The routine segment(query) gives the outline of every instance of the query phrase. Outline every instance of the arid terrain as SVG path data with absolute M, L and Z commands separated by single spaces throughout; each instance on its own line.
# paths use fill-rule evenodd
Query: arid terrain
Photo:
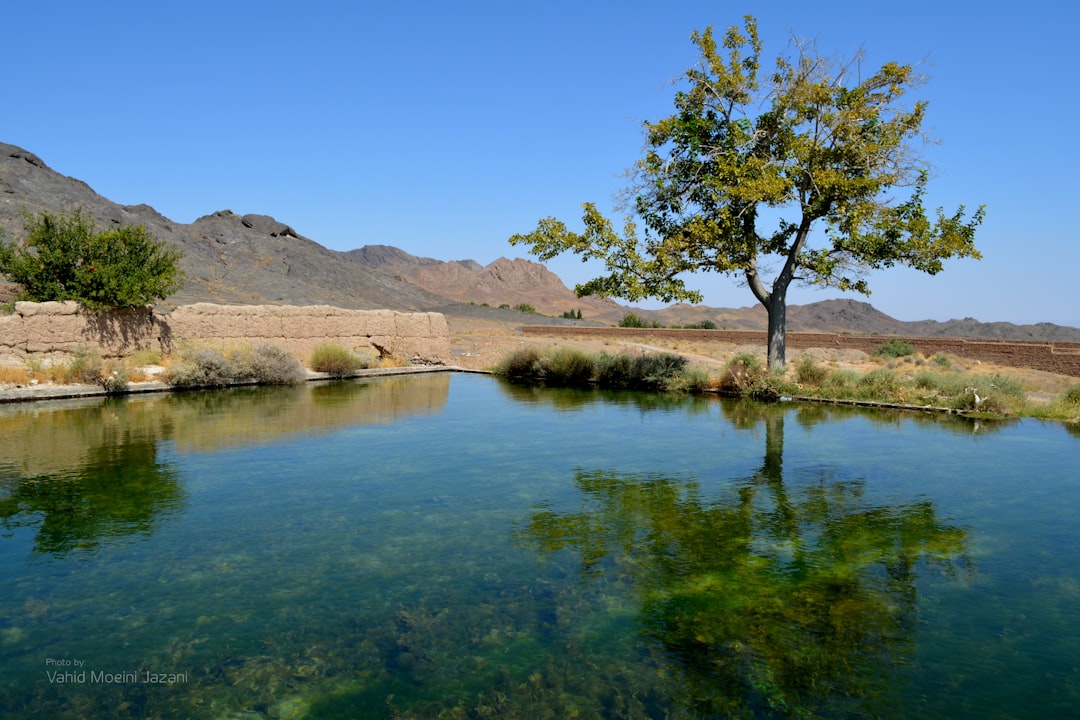
M 448 320 L 451 334 L 451 364 L 467 369 L 482 370 L 491 368 L 510 352 L 526 346 L 545 347 L 559 345 L 597 352 L 616 353 L 620 352 L 639 353 L 666 351 L 681 354 L 700 367 L 716 370 L 722 367 L 736 354 L 751 352 L 765 359 L 766 345 L 738 345 L 717 341 L 674 341 L 661 338 L 642 340 L 607 337 L 582 337 L 561 335 L 555 328 L 550 334 L 525 333 L 520 330 L 522 323 L 499 319 L 476 317 L 450 316 Z M 1077 378 L 1037 370 L 958 359 L 954 369 L 982 375 L 1002 374 L 1020 381 L 1034 402 L 1058 395 L 1078 382 Z M 877 358 L 859 350 L 823 348 L 804 351 L 789 351 L 789 362 L 807 354 L 828 367 L 847 368 L 865 372 L 892 362 L 901 367 L 914 361 Z

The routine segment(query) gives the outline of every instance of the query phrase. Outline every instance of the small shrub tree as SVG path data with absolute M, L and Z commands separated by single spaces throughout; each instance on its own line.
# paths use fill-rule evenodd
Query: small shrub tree
M 91 218 L 80 209 L 71 215 L 54 216 L 47 213 L 24 216 L 25 236 L 21 242 L 13 244 L 0 243 L 0 272 L 22 287 L 21 299 L 40 302 L 72 300 L 92 308 L 122 308 L 146 306 L 175 292 L 182 286 L 182 273 L 178 264 L 183 253 L 158 240 L 142 225 L 125 225 L 99 232 Z
M 251 348 L 243 348 L 232 353 L 229 358 L 232 376 L 236 379 L 252 380 L 260 384 L 289 384 L 301 382 L 305 379 L 306 373 L 302 364 L 284 349 L 274 345 L 264 343 Z
M 828 375 L 828 369 L 817 364 L 812 357 L 804 354 L 796 363 L 796 382 L 803 385 L 807 385 L 815 387 L 820 387 L 825 381 Z
M 365 367 L 365 361 L 343 346 L 331 343 L 325 343 L 317 346 L 313 349 L 309 361 L 309 365 L 313 371 L 327 373 L 333 376 L 340 377 L 350 374 Z
M 882 357 L 891 357 L 895 358 L 913 355 L 916 353 L 916 348 L 911 344 L 905 341 L 897 339 L 893 339 L 884 343 L 875 351 L 875 355 Z
M 1071 404 L 1080 405 L 1080 384 L 1076 384 L 1069 387 L 1062 397 L 1064 401 Z
M 234 377 L 232 369 L 222 353 L 212 348 L 199 348 L 183 353 L 181 361 L 168 365 L 161 378 L 167 383 L 175 387 L 187 388 L 194 387 L 225 387 Z
M 726 392 L 740 394 L 748 394 L 751 388 L 764 377 L 767 373 L 759 358 L 749 353 L 744 353 L 734 356 L 725 367 L 720 379 L 720 389 Z
M 648 321 L 640 317 L 635 313 L 631 312 L 624 315 L 619 324 L 620 327 L 635 328 L 658 328 L 662 325 L 657 321 Z

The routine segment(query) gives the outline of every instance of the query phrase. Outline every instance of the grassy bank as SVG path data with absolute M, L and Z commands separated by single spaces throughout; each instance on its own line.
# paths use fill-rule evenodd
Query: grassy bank
M 545 349 L 525 348 L 506 355 L 493 372 L 513 383 L 559 387 L 589 387 L 696 393 L 712 392 L 769 401 L 785 398 L 809 398 L 840 401 L 855 401 L 945 410 L 986 417 L 1032 417 L 1080 423 L 1080 382 L 1048 402 L 1032 402 L 1020 381 L 1003 374 L 982 375 L 955 368 L 947 356 L 924 358 L 915 354 L 893 355 L 894 347 L 881 354 L 885 358 L 895 358 L 888 364 L 866 372 L 823 365 L 807 355 L 799 358 L 782 373 L 771 373 L 760 357 L 749 353 L 735 355 L 722 369 L 710 371 L 689 364 L 686 358 L 670 352 L 647 355 L 592 353 L 574 348 L 558 347 Z

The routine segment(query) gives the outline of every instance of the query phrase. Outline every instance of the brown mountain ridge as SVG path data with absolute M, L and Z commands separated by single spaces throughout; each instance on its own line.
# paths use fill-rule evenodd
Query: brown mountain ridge
M 186 286 L 164 305 L 201 302 L 252 304 L 329 304 L 347 308 L 443 311 L 450 316 L 483 313 L 508 320 L 558 322 L 495 308 L 501 305 L 529 304 L 545 315 L 557 316 L 570 309 L 581 310 L 584 319 L 614 324 L 628 312 L 669 325 L 685 325 L 709 319 L 721 327 L 765 330 L 765 311 L 759 306 L 728 309 L 676 304 L 660 310 L 642 310 L 599 298 L 578 298 L 552 271 L 530 260 L 500 258 L 485 266 L 473 260 L 445 261 L 414 256 L 398 248 L 375 244 L 344 252 L 330 250 L 270 216 L 217 211 L 186 225 L 166 218 L 148 205 L 122 206 L 99 195 L 85 182 L 56 173 L 38 156 L 17 146 L 0 143 L 0 224 L 6 243 L 18 239 L 22 228 L 21 212 L 69 213 L 81 208 L 105 228 L 114 224 L 142 224 L 161 239 L 182 249 Z M 901 322 L 860 301 L 841 299 L 788 307 L 789 329 L 797 331 L 841 332 L 1080 342 L 1080 329 L 1050 324 L 983 323 L 975 320 Z

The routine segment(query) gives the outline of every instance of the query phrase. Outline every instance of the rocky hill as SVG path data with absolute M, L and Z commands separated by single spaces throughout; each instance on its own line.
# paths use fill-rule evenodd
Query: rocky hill
M 21 212 L 69 213 L 81 207 L 103 227 L 118 224 L 140 224 L 184 252 L 185 288 L 167 301 L 166 306 L 200 301 L 248 304 L 327 304 L 356 309 L 438 310 L 452 315 L 482 312 L 506 320 L 530 320 L 528 316 L 493 309 L 501 305 L 529 304 L 545 315 L 557 316 L 570 309 L 580 309 L 585 318 L 615 324 L 629 311 L 667 325 L 684 325 L 710 320 L 722 327 L 765 330 L 765 311 L 759 306 L 727 309 L 677 304 L 657 311 L 638 310 L 601 298 L 579 298 L 544 266 L 527 260 L 500 258 L 485 266 L 471 259 L 447 261 L 415 256 L 392 246 L 369 245 L 345 253 L 330 250 L 270 216 L 219 211 L 185 224 L 173 222 L 146 204 L 126 207 L 100 196 L 84 182 L 55 172 L 32 152 L 0 142 L 0 225 L 9 240 L 18 237 L 22 229 Z M 869 304 L 852 300 L 829 300 L 788 308 L 789 330 L 1048 340 L 1080 342 L 1080 329 L 1049 324 L 1021 325 L 964 320 L 903 322 L 878 311 Z M 10 293 L 0 286 L 0 303 L 10 298 Z
M 611 300 L 596 297 L 578 298 L 557 276 L 542 265 L 526 260 L 501 257 L 484 267 L 473 260 L 444 261 L 414 256 L 394 247 L 381 245 L 369 245 L 342 255 L 371 269 L 398 276 L 436 294 L 464 303 L 486 304 L 494 307 L 524 303 L 531 305 L 543 314 L 557 316 L 571 309 L 582 311 L 583 317 L 616 323 L 629 309 Z
M 173 222 L 147 205 L 122 206 L 97 194 L 85 183 L 53 171 L 37 156 L 16 146 L 0 143 L 0 224 L 9 239 L 19 235 L 23 227 L 20 211 L 60 213 L 72 212 L 81 207 L 103 227 L 118 224 L 143 224 L 159 238 L 184 250 L 185 288 L 169 299 L 169 305 L 201 301 L 249 304 L 328 304 L 355 309 L 429 310 L 446 305 L 447 301 L 416 286 L 348 260 L 266 215 L 239 215 L 226 210 L 209 214 L 188 225 Z

